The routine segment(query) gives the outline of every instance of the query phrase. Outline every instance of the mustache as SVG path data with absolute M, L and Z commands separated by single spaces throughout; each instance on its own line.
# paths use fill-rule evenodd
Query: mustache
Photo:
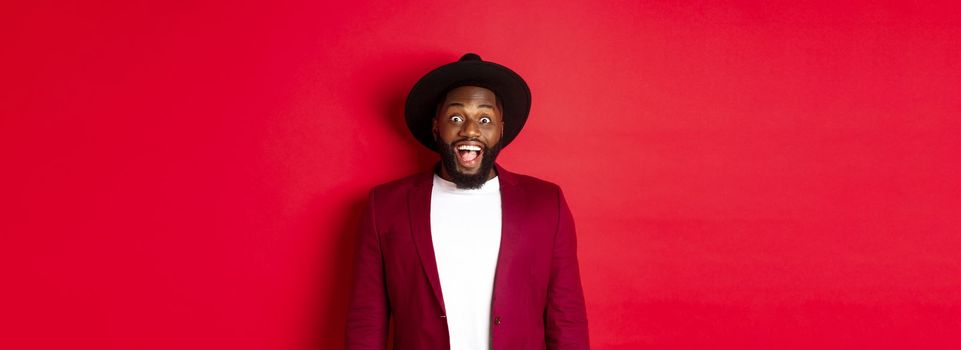
M 453 145 L 461 142 L 469 142 L 467 141 L 473 142 L 477 142 L 481 144 L 482 148 L 486 149 L 490 148 L 487 143 L 478 139 L 474 138 L 464 138 L 457 140 L 453 141 L 449 144 L 448 145 L 449 147 L 453 147 Z

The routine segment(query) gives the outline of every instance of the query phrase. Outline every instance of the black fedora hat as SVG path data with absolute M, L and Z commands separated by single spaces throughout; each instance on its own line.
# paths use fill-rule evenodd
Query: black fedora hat
M 428 73 L 415 84 L 408 95 L 405 108 L 405 117 L 408 128 L 416 139 L 431 150 L 437 151 L 432 130 L 432 121 L 437 111 L 437 106 L 450 90 L 467 85 L 483 87 L 493 91 L 502 106 L 504 123 L 503 135 L 500 142 L 502 147 L 506 147 L 519 133 L 526 121 L 530 110 L 531 96 L 528 85 L 518 74 L 504 66 L 492 62 L 482 61 L 479 55 L 468 52 L 455 62 L 444 65 Z

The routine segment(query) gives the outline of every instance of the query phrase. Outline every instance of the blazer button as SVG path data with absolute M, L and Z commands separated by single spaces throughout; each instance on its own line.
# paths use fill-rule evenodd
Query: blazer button
M 446 315 L 440 315 L 440 318 L 445 319 L 446 319 Z
M 503 322 L 502 321 L 501 317 L 497 316 L 496 318 L 495 316 L 494 323 L 495 325 L 499 325 Z

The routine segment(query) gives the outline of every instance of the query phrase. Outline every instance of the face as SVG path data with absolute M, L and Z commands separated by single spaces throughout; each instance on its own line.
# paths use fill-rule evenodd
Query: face
M 433 130 L 442 159 L 447 178 L 463 188 L 477 188 L 494 175 L 492 168 L 503 132 L 502 110 L 493 92 L 489 89 L 473 86 L 463 86 L 451 90 L 440 105 L 433 121 Z

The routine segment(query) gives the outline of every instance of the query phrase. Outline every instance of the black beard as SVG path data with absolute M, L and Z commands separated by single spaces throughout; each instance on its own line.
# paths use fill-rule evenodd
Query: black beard
M 442 164 L 451 178 L 451 181 L 460 189 L 479 189 L 486 182 L 501 147 L 499 142 L 489 149 L 485 147 L 483 150 L 483 156 L 479 171 L 475 174 L 471 175 L 460 172 L 457 168 L 456 151 L 454 151 L 452 145 L 444 143 L 439 137 L 436 142 L 436 148 L 440 154 Z

